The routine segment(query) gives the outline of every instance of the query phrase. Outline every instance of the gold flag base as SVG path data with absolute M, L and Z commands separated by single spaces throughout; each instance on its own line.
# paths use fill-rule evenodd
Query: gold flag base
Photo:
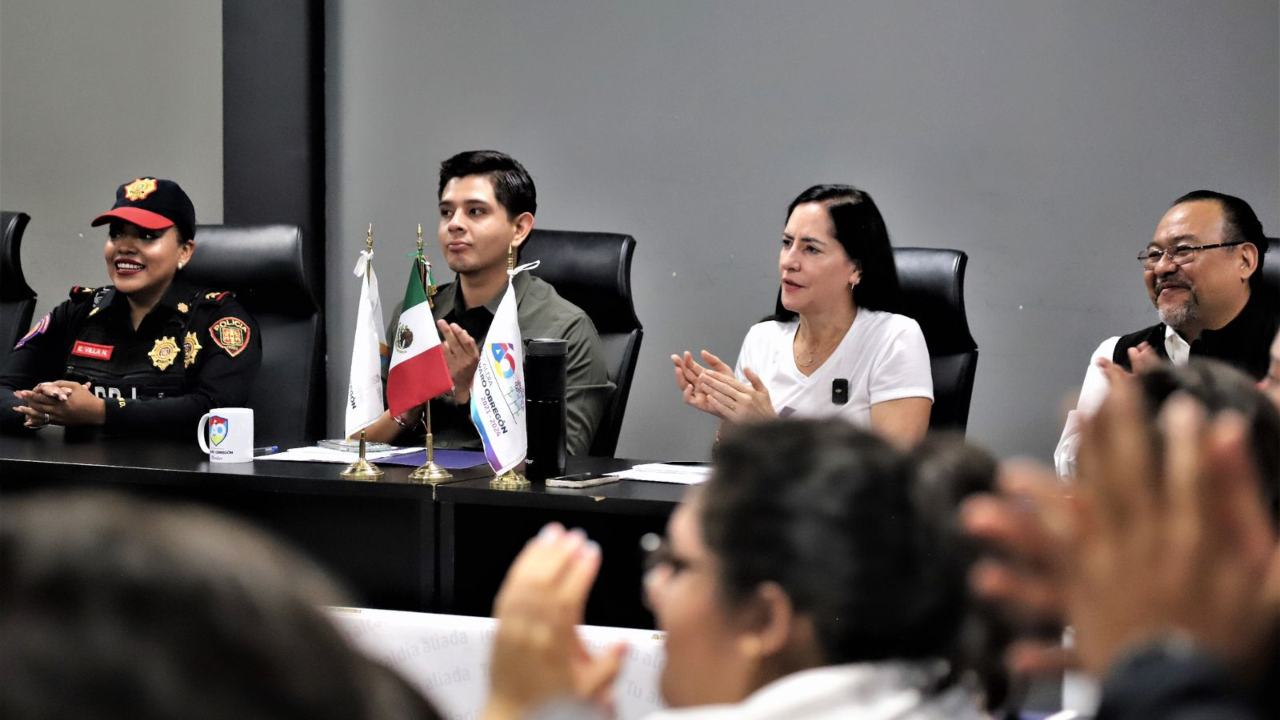
M 410 481 L 420 483 L 435 485 L 443 484 L 457 481 L 448 470 L 433 461 L 428 462 L 412 471 L 408 476 Z
M 359 458 L 340 473 L 340 477 L 347 480 L 366 481 L 376 481 L 385 475 L 384 470 L 366 460 L 366 432 L 362 430 L 359 439 Z
M 490 481 L 489 486 L 491 489 L 504 490 L 524 490 L 531 487 L 530 481 L 521 473 L 515 470 L 511 470 L 496 476 Z

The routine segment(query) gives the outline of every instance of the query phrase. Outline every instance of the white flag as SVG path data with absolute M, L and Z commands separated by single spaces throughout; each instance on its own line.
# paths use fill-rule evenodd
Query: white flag
M 350 437 L 375 421 L 384 411 L 382 376 L 382 360 L 389 355 L 383 327 L 383 317 L 376 275 L 372 265 L 373 250 L 363 250 L 353 272 L 360 280 L 361 288 L 351 362 L 348 394 L 345 417 L 345 435 Z
M 471 387 L 470 408 L 472 421 L 483 443 L 486 459 L 497 475 L 511 470 L 525 460 L 527 452 L 525 401 L 525 385 L 523 367 L 523 344 L 517 316 L 518 309 L 512 278 L 520 272 L 536 267 L 536 261 L 508 271 L 508 286 L 480 350 L 480 356 Z

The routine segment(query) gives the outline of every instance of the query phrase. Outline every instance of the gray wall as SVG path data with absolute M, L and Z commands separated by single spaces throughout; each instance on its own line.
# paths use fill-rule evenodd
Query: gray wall
M 368 221 L 374 222 L 385 307 L 399 300 L 415 221 L 433 225 L 437 163 L 456 150 L 486 146 L 509 151 L 529 167 L 539 186 L 541 227 L 627 231 L 639 240 L 634 276 L 639 312 L 647 334 L 618 453 L 646 457 L 704 457 L 714 422 L 683 406 L 672 384 L 668 353 L 705 346 L 732 360 L 749 325 L 772 308 L 776 284 L 776 247 L 788 199 L 813 182 L 851 182 L 874 193 L 896 244 L 957 247 L 970 253 L 967 306 L 981 350 L 969 435 L 1001 453 L 1049 454 L 1058 434 L 1061 399 L 1079 385 L 1090 352 L 1103 337 L 1153 322 L 1135 256 L 1170 200 L 1192 187 L 1218 188 L 1250 199 L 1269 230 L 1280 230 L 1280 13 L 1274 0 L 1193 1 L 801 2 L 652 0 L 640 3 L 478 1 L 469 3 L 331 0 L 329 7 L 329 277 L 330 397 L 343 397 L 356 294 L 351 270 Z M 329 427 L 336 431 L 342 415 L 335 403 Z
M 415 222 L 433 223 L 436 164 L 455 150 L 497 146 L 523 160 L 539 184 L 540 227 L 626 231 L 638 240 L 634 280 L 646 337 L 620 445 L 620 456 L 702 457 L 713 435 L 713 422 L 680 404 L 666 356 L 682 348 L 706 346 L 732 360 L 748 325 L 773 308 L 777 245 L 787 201 L 811 182 L 851 182 L 874 193 L 898 245 L 951 246 L 969 252 L 968 307 L 980 355 L 969 435 L 999 452 L 1049 455 L 1057 436 L 1062 398 L 1077 387 L 1091 351 L 1103 337 L 1153 322 L 1135 256 L 1171 199 L 1194 187 L 1211 187 L 1248 197 L 1271 232 L 1280 229 L 1280 16 L 1275 1 L 996 1 L 948 4 L 922 0 L 881 3 L 650 0 L 643 3 L 483 1 L 464 4 L 387 1 L 329 2 L 329 397 L 343 397 L 357 289 L 351 270 L 368 221 L 374 223 L 385 307 L 399 300 Z M 343 417 L 334 404 L 329 429 Z
M 112 204 L 116 185 L 144 173 L 178 180 L 194 201 L 200 223 L 222 222 L 222 114 L 221 3 L 208 0 L 5 0 L 0 3 L 0 208 L 27 211 L 33 218 L 23 242 L 23 263 L 28 283 L 40 294 L 36 318 L 65 298 L 71 284 L 96 285 L 107 281 L 101 250 L 106 231 L 88 227 L 89 220 Z

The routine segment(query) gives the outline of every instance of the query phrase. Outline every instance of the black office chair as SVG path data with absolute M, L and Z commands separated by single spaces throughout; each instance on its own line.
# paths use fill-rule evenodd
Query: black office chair
M 539 260 L 543 263 L 532 272 L 553 286 L 562 297 L 584 310 L 594 324 L 603 344 L 609 379 L 616 387 L 607 403 L 589 451 L 592 456 L 614 456 L 638 358 L 643 332 L 633 305 L 630 280 L 632 258 L 636 243 L 633 237 L 622 234 L 535 229 L 520 250 L 520 263 Z
M 1280 298 L 1280 238 L 1266 238 L 1268 248 L 1265 253 L 1265 259 L 1262 271 L 1262 285 L 1270 290 L 1273 297 Z
M 247 404 L 255 410 L 255 436 L 262 444 L 313 440 L 322 433 L 323 343 L 323 318 L 303 268 L 301 229 L 290 225 L 218 226 L 198 226 L 195 252 L 184 272 L 189 282 L 214 289 L 230 289 L 257 320 L 263 343 L 263 361 Z
M 38 294 L 26 283 L 22 268 L 20 252 L 21 242 L 26 227 L 31 217 L 24 212 L 0 212 L 0 229 L 4 230 L 0 246 L 0 366 L 1 368 L 16 343 L 29 330 Z
M 930 419 L 930 430 L 948 430 L 965 433 L 975 377 L 978 349 L 968 327 L 964 303 L 964 283 L 967 255 L 962 251 L 947 249 L 899 247 L 893 251 L 903 297 L 903 314 L 915 319 L 921 328 L 929 348 L 935 398 Z

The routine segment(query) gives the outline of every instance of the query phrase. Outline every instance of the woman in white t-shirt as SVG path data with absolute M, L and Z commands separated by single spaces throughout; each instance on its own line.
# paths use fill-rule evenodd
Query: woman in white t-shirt
M 892 250 L 883 218 L 869 194 L 847 185 L 814 185 L 790 203 L 779 256 L 780 288 L 775 315 L 749 329 L 734 369 L 704 349 L 699 363 L 690 352 L 672 356 L 677 384 L 687 404 L 732 423 L 776 416 L 841 417 L 861 427 L 868 427 L 900 445 L 912 445 L 927 432 L 933 394 L 928 348 L 917 322 L 897 313 L 900 295 Z

